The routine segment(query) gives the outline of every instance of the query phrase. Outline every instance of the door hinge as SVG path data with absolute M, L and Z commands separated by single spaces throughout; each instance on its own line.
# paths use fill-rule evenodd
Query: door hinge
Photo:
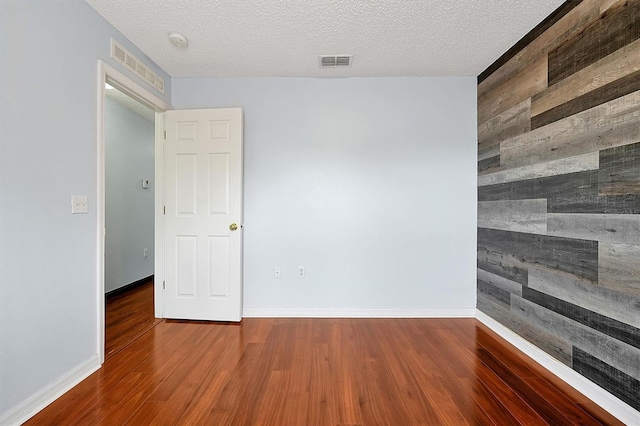
M 164 139 L 165 141 L 167 137 L 167 133 L 165 129 L 164 134 Z
M 167 282 L 163 281 L 163 290 L 166 289 L 166 283 Z
M 166 206 L 163 206 L 163 215 L 166 215 Z

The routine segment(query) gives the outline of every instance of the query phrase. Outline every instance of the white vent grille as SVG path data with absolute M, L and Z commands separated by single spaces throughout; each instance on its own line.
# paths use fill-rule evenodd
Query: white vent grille
M 352 62 L 353 55 L 319 55 L 319 61 L 320 67 L 350 67 Z
M 135 73 L 153 87 L 154 89 L 163 94 L 165 93 L 164 84 L 164 80 L 150 69 L 141 61 L 112 39 L 111 53 L 111 57 L 118 62 L 122 64 L 131 71 Z

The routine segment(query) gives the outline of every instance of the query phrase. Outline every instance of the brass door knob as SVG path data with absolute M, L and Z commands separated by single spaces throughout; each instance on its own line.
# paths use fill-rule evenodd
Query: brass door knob
M 238 227 L 236 223 L 232 223 L 229 227 L 229 228 L 231 231 L 235 231 L 239 228 Z

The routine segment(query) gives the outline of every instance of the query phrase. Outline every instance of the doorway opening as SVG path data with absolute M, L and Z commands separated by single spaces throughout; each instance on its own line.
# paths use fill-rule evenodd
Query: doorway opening
M 105 325 L 105 360 L 117 353 L 138 337 L 153 328 L 160 320 L 154 317 L 153 290 L 154 262 L 154 168 L 155 112 L 151 109 L 109 84 L 105 82 L 104 117 L 105 184 L 105 274 L 104 278 L 106 298 Z
M 101 362 L 125 347 L 142 333 L 147 331 L 157 323 L 162 315 L 162 298 L 153 296 L 160 294 L 157 281 L 161 279 L 161 273 L 157 273 L 161 251 L 161 218 L 162 192 L 161 183 L 162 145 L 161 140 L 163 112 L 169 109 L 169 105 L 123 74 L 99 60 L 98 97 L 98 146 L 97 152 L 98 174 L 97 203 L 98 227 L 97 231 L 98 333 L 97 351 Z M 122 309 L 137 310 L 146 317 L 123 315 Z M 113 304 L 107 308 L 107 293 L 112 301 L 120 303 L 119 309 L 113 310 Z M 113 333 L 106 332 L 107 321 L 112 328 L 115 323 L 120 327 L 112 329 Z M 132 298 L 128 295 L 124 306 L 122 300 L 126 293 L 136 295 Z M 132 300 L 146 304 L 138 307 L 132 305 Z M 108 322 L 105 316 L 108 310 L 110 317 Z M 105 341 L 107 333 L 110 341 Z

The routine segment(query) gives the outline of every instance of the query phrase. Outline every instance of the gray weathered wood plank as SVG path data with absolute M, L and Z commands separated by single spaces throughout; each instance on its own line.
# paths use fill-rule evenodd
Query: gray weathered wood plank
M 510 293 L 522 296 L 522 285 L 519 283 L 501 276 L 479 268 L 477 270 L 477 277 L 478 279 L 493 285 L 506 291 Z
M 478 97 L 478 123 L 482 124 L 484 122 L 515 106 L 543 90 L 547 87 L 547 55 L 539 56 L 529 67 L 522 70 L 493 91 L 487 93 Z
M 640 40 L 636 40 L 628 45 L 590 65 L 534 96 L 531 103 L 531 115 L 536 116 L 553 108 L 569 102 L 579 97 L 613 82 L 635 72 L 640 70 L 640 61 L 636 58 L 640 57 Z
M 510 304 L 510 293 L 497 287 L 487 283 L 481 280 L 477 280 L 477 287 L 478 295 L 483 295 L 504 308 L 509 310 Z
M 565 300 L 589 310 L 633 326 L 640 329 L 640 296 L 633 296 L 604 287 L 596 284 L 581 280 L 569 274 L 540 268 L 530 267 L 529 273 L 528 287 L 560 299 Z
M 566 196 L 550 197 L 547 201 L 548 213 L 581 213 L 604 214 L 640 214 L 640 194 L 611 195 L 601 196 L 590 194 L 584 187 L 578 192 Z
M 510 311 L 493 302 L 482 294 L 478 294 L 477 304 L 479 310 L 501 323 L 525 339 L 543 350 L 566 365 L 571 366 L 572 345 L 567 341 L 560 338 L 539 327 L 533 325 L 524 320 Z
M 599 160 L 600 165 L 599 178 L 599 195 L 606 195 L 640 194 L 640 143 L 632 144 L 600 151 Z
M 484 253 L 500 253 L 504 258 L 513 257 L 527 265 L 543 265 L 549 268 L 565 271 L 587 280 L 597 282 L 598 276 L 598 242 L 553 236 L 549 236 L 490 229 L 478 228 L 478 256 Z M 512 277 L 504 276 L 508 278 L 513 279 Z
M 572 366 L 574 370 L 581 374 L 619 398 L 640 412 L 640 381 L 601 361 L 594 356 L 574 346 L 572 356 L 573 363 Z
M 572 303 L 541 292 L 529 287 L 524 287 L 522 298 L 527 300 L 590 328 L 598 331 L 632 346 L 640 350 L 640 329 L 584 308 Z
M 531 114 L 530 116 L 531 99 L 528 98 L 493 118 L 482 123 L 478 127 L 478 145 L 483 148 L 494 146 L 499 146 L 499 143 L 503 141 L 525 133 L 531 130 L 530 124 Z
M 550 310 L 515 295 L 511 295 L 511 311 L 533 325 L 544 329 L 560 338 L 568 341 L 586 352 L 598 354 L 600 359 L 632 377 L 640 378 L 640 349 L 623 342 Z
M 547 230 L 547 204 L 546 199 L 529 199 L 527 200 L 515 200 L 478 202 L 478 227 L 483 228 L 497 229 L 538 234 L 546 234 Z
M 501 164 L 504 169 L 519 167 L 541 163 L 609 148 L 640 142 L 640 90 L 630 94 L 539 128 L 501 143 Z
M 640 244 L 599 243 L 598 264 L 599 269 L 598 274 L 598 284 L 609 289 L 626 294 L 633 298 L 640 298 Z
M 478 173 L 489 173 L 496 170 L 499 170 L 500 164 L 500 157 L 499 155 L 478 161 Z
M 477 267 L 512 281 L 525 285 L 527 284 L 528 276 L 528 270 L 526 265 L 511 255 L 502 254 L 498 252 L 479 249 L 477 256 Z
M 496 90 L 521 70 L 528 67 L 540 56 L 547 55 L 549 51 L 581 31 L 595 19 L 599 17 L 602 0 L 583 0 L 580 5 L 572 10 L 498 69 L 482 81 L 478 86 L 478 97 L 485 96 L 490 92 Z
M 640 3 L 636 0 L 630 0 L 623 3 L 619 3 L 593 22 L 578 35 L 568 40 L 550 52 L 548 56 L 548 74 L 549 84 L 552 85 L 629 44 L 640 38 Z
M 592 152 L 584 154 L 550 161 L 549 162 L 514 168 L 483 175 L 478 177 L 478 186 L 485 186 L 525 180 L 552 176 L 599 169 L 599 152 Z
M 478 161 L 486 160 L 487 159 L 492 157 L 499 156 L 500 152 L 500 148 L 499 143 L 498 144 L 491 146 L 483 148 L 479 147 L 478 154 Z
M 564 199 L 568 202 L 575 200 L 590 200 L 598 195 L 598 170 L 590 170 L 589 171 L 577 172 L 560 175 L 539 178 L 478 187 L 478 201 L 491 201 L 551 198 L 555 199 L 557 204 L 562 203 Z
M 592 240 L 604 242 L 635 244 L 640 244 L 640 215 L 631 215 L 623 214 L 619 215 L 572 213 L 549 213 L 547 219 L 547 231 L 549 235 L 579 239 Z
M 541 127 L 568 117 L 636 91 L 640 89 L 640 70 L 622 78 L 614 81 L 604 86 L 584 94 L 567 102 L 542 113 L 536 116 L 531 118 L 531 128 L 533 129 Z

